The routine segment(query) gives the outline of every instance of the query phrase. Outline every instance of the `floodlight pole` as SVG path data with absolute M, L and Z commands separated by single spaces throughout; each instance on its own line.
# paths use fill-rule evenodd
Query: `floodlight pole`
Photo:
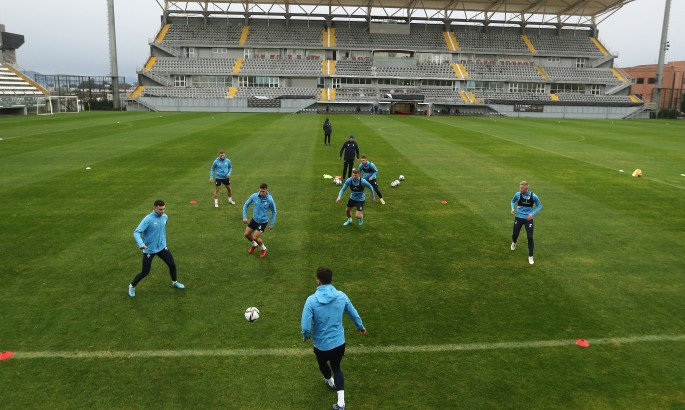
M 109 43 L 110 63 L 110 67 L 112 80 L 111 85 L 112 89 L 113 107 L 116 110 L 121 109 L 119 94 L 118 71 L 116 43 L 115 21 L 114 10 L 114 0 L 107 0 L 108 12 Z
M 657 114 L 658 113 L 660 104 L 662 80 L 663 78 L 663 69 L 666 49 L 667 41 L 667 36 L 670 10 L 671 0 L 666 0 L 665 7 L 662 30 L 660 47 L 659 50 L 659 54 L 657 74 L 657 82 L 654 94 L 654 99 L 656 103 Z

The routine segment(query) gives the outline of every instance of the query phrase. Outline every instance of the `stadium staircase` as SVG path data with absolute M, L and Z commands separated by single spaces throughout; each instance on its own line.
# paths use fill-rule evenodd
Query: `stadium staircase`
M 238 74 L 240 71 L 244 62 L 243 58 L 240 58 L 236 59 L 232 72 L 234 74 Z
M 239 44 L 240 46 L 244 46 L 246 43 L 248 38 L 250 27 L 248 26 L 244 26 L 239 40 Z
M 621 70 L 616 68 L 611 68 L 611 72 L 621 83 L 613 87 L 607 89 L 606 92 L 607 95 L 615 95 L 620 92 L 632 86 L 633 82 L 632 80 L 628 79 L 629 76 Z
M 591 42 L 596 46 L 600 53 L 606 57 L 606 56 L 610 56 L 610 54 L 607 50 L 599 41 L 599 40 L 594 37 L 590 37 Z
M 549 94 L 549 97 L 554 101 L 560 101 L 560 98 L 555 94 Z
M 459 44 L 453 32 L 449 31 L 451 32 L 444 32 L 442 33 L 447 47 L 449 51 L 457 52 L 461 51 Z
M 546 81 L 550 81 L 550 77 L 549 76 L 541 66 L 537 65 L 535 67 L 538 72 L 542 78 Z
M 322 32 L 322 46 L 325 48 L 332 48 L 336 47 L 336 43 L 335 28 L 330 28 L 328 29 L 324 28 Z
M 527 35 L 523 34 L 522 36 L 521 34 L 521 38 L 531 53 L 535 55 L 539 53 L 537 51 L 530 39 Z
M 464 65 L 462 64 L 452 63 L 452 68 L 457 78 L 462 79 L 467 79 L 468 77 L 468 73 Z
M 237 87 L 230 87 L 228 92 L 227 94 L 227 98 L 234 98 L 237 93 L 238 90 Z

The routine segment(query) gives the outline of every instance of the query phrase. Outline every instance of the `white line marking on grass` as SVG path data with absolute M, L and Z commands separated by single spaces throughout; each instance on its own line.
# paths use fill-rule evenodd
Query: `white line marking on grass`
M 102 359 L 112 358 L 197 357 L 239 357 L 262 356 L 307 356 L 312 355 L 311 349 L 297 348 L 276 348 L 274 349 L 227 349 L 205 350 L 160 350 L 138 351 L 46 351 L 26 352 L 18 351 L 14 352 L 14 359 Z M 348 347 L 345 354 L 421 353 L 472 351 L 558 347 L 570 347 L 575 346 L 575 340 L 567 339 L 560 340 L 484 343 L 424 345 Z M 676 342 L 685 341 L 685 335 L 647 335 L 630 337 L 587 339 L 591 347 L 595 345 L 628 344 L 650 342 Z
M 521 142 L 512 140 L 493 134 L 458 125 L 452 124 L 437 120 L 433 121 L 445 125 L 462 129 L 486 135 L 512 143 L 535 149 L 541 150 L 549 153 L 592 165 L 615 171 L 616 169 L 605 165 L 596 163 L 579 158 L 546 149 L 536 146 L 525 144 Z M 685 189 L 685 187 L 671 184 L 658 179 L 643 176 L 643 179 L 648 179 L 674 188 Z

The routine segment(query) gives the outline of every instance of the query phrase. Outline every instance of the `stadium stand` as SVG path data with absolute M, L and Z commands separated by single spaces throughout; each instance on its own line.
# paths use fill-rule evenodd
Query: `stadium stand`
M 202 99 L 226 99 L 229 109 L 258 108 L 280 110 L 342 112 L 365 110 L 382 103 L 386 112 L 397 103 L 413 106 L 414 112 L 426 112 L 426 108 L 417 104 L 433 104 L 438 112 L 459 112 L 456 107 L 480 106 L 497 105 L 498 115 L 518 115 L 516 105 L 523 102 L 540 105 L 534 112 L 545 112 L 547 106 L 571 105 L 642 106 L 642 101 L 628 94 L 631 78 L 612 67 L 614 56 L 598 41 L 596 31 L 576 27 L 572 30 L 537 27 L 533 29 L 500 25 L 415 23 L 346 21 L 335 18 L 328 20 L 298 20 L 216 17 L 195 17 L 190 14 L 182 17 L 168 17 L 151 45 L 150 59 L 139 72 L 140 86 L 131 96 L 155 110 L 155 98 Z M 289 99 L 290 103 L 265 103 L 275 99 Z M 477 112 L 463 108 L 460 112 Z M 196 107 L 197 102 L 187 104 Z

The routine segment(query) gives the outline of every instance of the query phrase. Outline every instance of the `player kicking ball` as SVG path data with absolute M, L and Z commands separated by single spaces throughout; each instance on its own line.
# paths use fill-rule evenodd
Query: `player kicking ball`
M 367 181 L 360 177 L 358 169 L 352 169 L 352 176 L 345 181 L 336 200 L 337 203 L 339 203 L 345 190 L 349 187 L 351 192 L 350 198 L 347 203 L 346 210 L 347 220 L 343 223 L 343 227 L 352 224 L 351 208 L 356 208 L 356 216 L 359 225 L 363 225 L 363 210 L 365 198 L 364 188 L 368 188 L 372 197 L 371 201 L 375 202 L 375 195 L 372 185 Z
M 248 254 L 252 254 L 257 247 L 261 247 L 260 258 L 264 258 L 267 252 L 267 248 L 261 238 L 261 236 L 268 224 L 268 230 L 272 230 L 275 222 L 277 212 L 275 203 L 272 196 L 268 192 L 268 185 L 264 183 L 260 185 L 259 191 L 251 195 L 245 203 L 243 207 L 243 223 L 247 225 L 244 236 L 252 245 L 248 251 Z M 253 204 L 253 218 L 248 222 L 247 215 L 248 209 L 251 204 Z M 269 220 L 268 213 L 271 208 L 271 217 Z

